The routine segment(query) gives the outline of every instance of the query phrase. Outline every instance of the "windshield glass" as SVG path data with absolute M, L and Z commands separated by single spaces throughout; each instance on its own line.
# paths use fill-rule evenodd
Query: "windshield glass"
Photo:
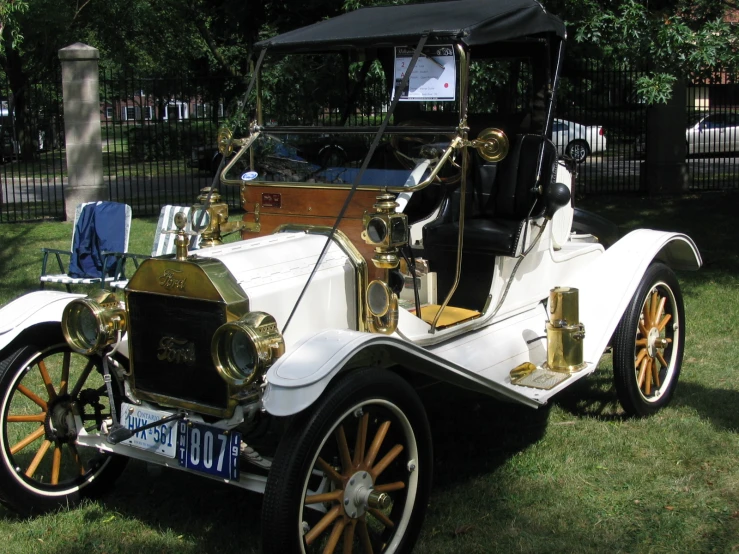
M 351 185 L 354 180 L 387 113 L 405 52 L 388 49 L 378 54 L 335 52 L 316 54 L 293 54 L 266 62 L 261 74 L 261 130 L 250 149 L 228 173 L 225 178 L 264 182 L 293 182 L 311 184 Z M 443 100 L 411 90 L 397 108 L 386 132 L 382 137 L 359 184 L 374 187 L 400 187 L 418 184 L 426 171 L 437 163 L 449 146 L 459 122 L 455 58 L 451 55 L 441 61 L 424 62 L 423 67 L 436 67 L 446 62 L 446 82 L 436 86 L 448 95 Z M 435 69 L 434 79 L 439 82 L 444 71 Z M 429 59 L 436 50 L 430 50 L 423 60 Z M 444 53 L 453 52 L 448 46 Z

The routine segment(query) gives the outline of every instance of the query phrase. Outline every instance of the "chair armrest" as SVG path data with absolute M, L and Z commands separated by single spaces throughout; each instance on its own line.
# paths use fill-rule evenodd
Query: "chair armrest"
M 58 249 L 46 248 L 44 247 L 40 249 L 43 253 L 48 254 L 48 253 L 61 254 L 71 256 L 72 252 Z
M 49 254 L 54 254 L 56 258 L 59 267 L 59 271 L 62 275 L 67 273 L 62 262 L 61 257 L 62 255 L 69 256 L 71 260 L 72 252 L 63 250 L 43 247 L 42 246 L 41 250 L 43 254 L 42 264 L 41 277 L 47 276 L 47 268 L 48 258 Z

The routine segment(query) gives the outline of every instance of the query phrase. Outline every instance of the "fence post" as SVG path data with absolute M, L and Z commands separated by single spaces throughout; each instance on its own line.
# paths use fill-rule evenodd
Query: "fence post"
M 646 159 L 642 169 L 641 178 L 649 195 L 680 194 L 687 190 L 689 181 L 686 160 L 687 151 L 685 141 L 686 85 L 678 81 L 674 86 L 670 100 L 665 104 L 653 105 L 647 109 Z
M 101 134 L 98 66 L 99 50 L 83 43 L 76 43 L 59 50 L 58 54 L 61 62 L 68 183 L 64 190 L 66 220 L 73 220 L 76 206 L 80 203 L 108 199 L 108 188 L 103 183 L 102 148 Z

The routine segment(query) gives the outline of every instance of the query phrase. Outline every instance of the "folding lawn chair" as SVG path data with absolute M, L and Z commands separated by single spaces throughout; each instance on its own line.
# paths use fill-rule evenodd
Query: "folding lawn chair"
M 131 259 L 137 269 L 140 261 L 147 258 L 172 254 L 175 252 L 175 247 L 176 227 L 174 223 L 174 218 L 177 213 L 182 212 L 187 218 L 187 223 L 185 230 L 190 233 L 192 229 L 189 214 L 192 207 L 186 206 L 165 205 L 161 209 L 150 257 L 149 255 L 127 253 L 124 259 Z M 113 289 L 124 289 L 128 281 L 127 279 L 113 281 L 110 285 Z
M 102 288 L 108 283 L 123 279 L 123 268 L 124 256 L 128 247 L 132 213 L 130 205 L 113 202 L 91 202 L 78 205 L 75 214 L 71 247 L 69 251 L 47 248 L 42 248 L 43 255 L 41 275 L 39 280 L 42 290 L 46 283 L 64 284 L 70 293 L 72 285 L 84 285 L 100 283 Z M 59 273 L 47 273 L 50 253 L 56 257 Z M 69 256 L 67 269 L 62 260 L 62 256 Z

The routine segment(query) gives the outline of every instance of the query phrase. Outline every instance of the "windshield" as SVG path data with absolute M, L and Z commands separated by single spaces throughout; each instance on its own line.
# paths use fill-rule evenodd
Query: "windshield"
M 352 185 L 389 108 L 393 91 L 408 53 L 399 48 L 376 54 L 335 52 L 318 54 L 293 54 L 273 60 L 261 72 L 261 113 L 255 116 L 261 122 L 259 135 L 251 145 L 249 153 L 227 172 L 226 178 L 262 182 L 287 182 L 326 185 Z M 435 89 L 431 93 L 418 90 L 420 85 L 413 81 L 380 140 L 359 185 L 374 188 L 415 186 L 426 171 L 440 160 L 455 134 L 459 121 L 456 78 L 457 70 L 452 48 L 447 46 L 425 48 L 420 69 L 428 73 L 432 70 Z M 446 97 L 432 96 L 440 90 Z

